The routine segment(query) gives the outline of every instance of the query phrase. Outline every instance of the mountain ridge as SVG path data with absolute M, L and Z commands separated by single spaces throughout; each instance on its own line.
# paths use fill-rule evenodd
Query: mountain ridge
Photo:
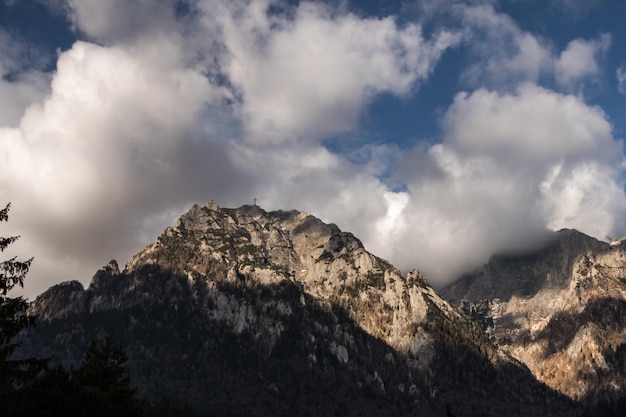
M 125 347 L 131 379 L 145 398 L 167 397 L 198 410 L 237 415 L 438 415 L 442 404 L 452 404 L 453 412 L 465 415 L 577 415 L 576 405 L 537 382 L 525 366 L 496 348 L 479 328 L 439 296 L 416 269 L 404 275 L 386 261 L 367 252 L 358 238 L 301 211 L 265 211 L 256 205 L 224 210 L 212 201 L 204 206 L 195 205 L 152 243 L 130 259 L 121 272 L 115 260 L 96 272 L 88 289 L 75 282 L 53 287 L 35 300 L 32 311 L 40 316 L 40 325 L 26 336 L 25 351 L 42 353 L 67 366 L 80 356 L 88 339 L 111 336 Z
M 502 348 L 527 365 L 538 379 L 574 399 L 593 404 L 622 402 L 626 388 L 626 374 L 624 370 L 626 341 L 626 247 L 623 243 L 615 244 L 600 241 L 575 230 L 566 229 L 555 233 L 554 238 L 547 245 L 527 257 L 493 257 L 489 262 L 441 291 L 442 296 L 474 318 Z

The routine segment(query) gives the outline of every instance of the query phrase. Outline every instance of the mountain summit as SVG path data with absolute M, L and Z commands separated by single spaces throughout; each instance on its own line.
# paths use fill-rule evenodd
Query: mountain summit
M 599 241 L 575 230 L 565 229 L 555 233 L 552 240 L 535 252 L 519 256 L 495 256 L 485 265 L 442 291 L 442 295 L 478 322 L 503 349 L 527 365 L 539 380 L 576 400 L 593 403 L 625 404 L 626 376 L 626 244 L 623 240 L 611 244 Z
M 574 404 L 535 380 L 526 367 L 497 349 L 483 332 L 438 295 L 417 270 L 404 275 L 387 262 L 367 252 L 356 237 L 301 211 L 266 211 L 255 205 L 226 210 L 213 201 L 203 206 L 195 205 L 154 241 L 129 261 L 121 272 L 114 260 L 97 272 L 86 290 L 77 282 L 56 285 L 36 299 L 33 308 L 41 322 L 26 338 L 26 351 L 50 357 L 68 366 L 81 357 L 89 340 L 110 336 L 125 348 L 131 380 L 145 399 L 167 398 L 180 406 L 188 406 L 201 415 L 304 415 L 438 416 L 446 403 L 457 415 L 575 415 Z

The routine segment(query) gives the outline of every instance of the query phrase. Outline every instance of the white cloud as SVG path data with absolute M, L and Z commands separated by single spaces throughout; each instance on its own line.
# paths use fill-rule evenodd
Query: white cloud
M 420 267 L 439 285 L 469 267 L 485 261 L 494 251 L 526 249 L 538 241 L 546 228 L 575 227 L 599 237 L 623 232 L 624 195 L 621 178 L 623 152 L 604 113 L 577 98 L 538 87 L 533 83 L 554 71 L 556 59 L 549 42 L 521 30 L 512 20 L 485 5 L 459 8 L 468 27 L 465 39 L 478 63 L 466 73 L 467 80 L 489 87 L 457 95 L 443 119 L 443 144 L 419 145 L 406 153 L 390 145 L 365 145 L 357 164 L 322 147 L 321 139 L 357 128 L 359 113 L 381 92 L 402 96 L 418 93 L 444 51 L 459 40 L 449 31 L 426 38 L 417 24 L 399 24 L 391 18 L 365 19 L 319 3 L 304 2 L 281 13 L 267 14 L 268 1 L 237 1 L 201 0 L 189 4 L 192 13 L 176 13 L 174 0 L 99 3 L 93 0 L 47 1 L 68 13 L 75 27 L 88 38 L 59 55 L 48 93 L 19 106 L 12 125 L 0 129 L 0 201 L 14 202 L 9 230 L 22 235 L 19 252 L 37 257 L 27 284 L 30 297 L 59 280 L 77 278 L 86 282 L 97 267 L 116 257 L 123 263 L 191 204 L 217 198 L 222 206 L 237 206 L 257 198 L 264 209 L 302 209 L 355 234 L 373 251 L 403 268 Z M 570 80 L 582 82 L 592 76 L 589 72 L 572 70 Z M 574 45 L 560 56 L 576 57 Z M 406 184 L 395 193 L 388 184 Z
M 593 157 L 604 159 L 613 157 L 620 149 L 611 136 L 611 127 L 603 111 L 596 107 L 589 107 L 574 96 L 558 94 L 531 84 L 522 84 L 515 94 L 501 94 L 483 89 L 479 89 L 471 94 L 464 93 L 458 94 L 444 121 L 448 136 L 447 144 L 453 144 L 456 149 L 467 154 L 490 154 L 513 164 L 515 160 L 546 162 L 550 163 L 565 158 L 571 159 Z
M 626 71 L 625 71 L 623 66 L 621 66 L 617 68 L 616 72 L 616 76 L 618 84 L 618 89 L 619 93 L 624 94 L 626 94 Z
M 275 17 L 271 19 L 265 13 L 266 2 L 255 2 L 250 6 L 219 19 L 225 34 L 225 43 L 230 54 L 226 68 L 231 81 L 242 93 L 242 112 L 249 136 L 254 141 L 278 142 L 295 138 L 308 138 L 315 139 L 353 129 L 364 106 L 377 94 L 384 91 L 400 95 L 411 93 L 417 83 L 427 78 L 443 51 L 456 41 L 456 36 L 445 32 L 430 41 L 424 39 L 419 26 L 413 24 L 400 28 L 392 18 L 376 19 L 364 19 L 348 14 L 335 15 L 332 10 L 318 3 L 302 3 L 292 18 Z
M 542 75 L 550 70 L 552 62 L 552 48 L 548 41 L 523 30 L 508 15 L 496 12 L 492 5 L 464 6 L 456 7 L 459 18 L 465 29 L 465 39 L 473 55 L 473 61 L 463 73 L 463 79 L 467 85 L 476 86 L 504 87 L 523 82 L 537 82 Z
M 515 93 L 503 94 L 480 89 L 471 94 L 459 94 L 446 114 L 444 126 L 445 141 L 424 151 L 416 150 L 404 164 L 402 173 L 408 182 L 410 200 L 404 208 L 402 218 L 407 231 L 395 241 L 395 261 L 406 268 L 408 259 L 412 259 L 439 285 L 467 269 L 483 263 L 494 252 L 528 250 L 546 237 L 544 232 L 565 227 L 574 228 L 602 239 L 610 235 L 620 235 L 626 232 L 626 223 L 622 220 L 626 204 L 622 175 L 623 151 L 621 142 L 614 139 L 605 114 L 597 108 L 587 105 L 575 96 L 565 95 L 530 85 L 523 85 Z
M 577 90 L 582 82 L 588 80 L 597 81 L 601 74 L 601 67 L 599 63 L 603 58 L 610 47 L 611 43 L 611 36 L 607 34 L 602 34 L 598 40 L 587 40 L 577 39 L 570 42 L 555 63 L 555 76 L 556 80 L 562 87 L 571 91 Z
M 533 190 L 531 195 L 521 196 L 540 210 L 544 224 L 551 228 L 574 227 L 601 239 L 615 232 L 624 232 L 624 223 L 618 219 L 626 206 L 621 170 L 623 159 L 623 143 L 613 138 L 611 126 L 604 112 L 599 108 L 587 105 L 577 97 L 562 94 L 525 84 L 514 95 L 502 95 L 480 90 L 470 95 L 458 95 L 446 117 L 446 146 L 469 159 L 486 158 L 492 165 L 482 164 L 489 172 L 519 181 L 520 191 Z M 476 172 L 464 167 L 461 173 L 475 176 Z
M 566 227 L 579 229 L 602 240 L 616 232 L 624 233 L 625 222 L 620 214 L 626 210 L 626 200 L 624 196 L 624 184 L 621 178 L 621 172 L 609 165 L 603 164 L 592 160 L 566 168 L 561 164 L 554 166 L 540 186 L 543 199 L 544 209 L 548 215 L 548 227 L 555 230 Z
M 38 0 L 54 12 L 66 15 L 74 30 L 84 34 L 91 40 L 107 43 L 126 41 L 130 39 L 143 38 L 175 31 L 176 27 L 175 11 L 177 3 L 183 4 L 174 0 L 135 0 L 131 1 L 119 0 L 98 1 L 94 0 Z
M 441 54 L 456 38 L 444 33 L 426 41 L 417 25 L 399 26 L 391 19 L 365 19 L 307 2 L 283 15 L 267 15 L 267 2 L 198 2 L 191 15 L 175 16 L 173 2 L 134 2 L 127 4 L 76 0 L 48 5 L 68 13 L 76 29 L 101 44 L 81 41 L 59 55 L 48 95 L 35 99 L 11 128 L 0 128 L 0 200 L 14 202 L 8 233 L 22 234 L 17 251 L 36 256 L 25 293 L 31 297 L 56 281 L 76 278 L 86 282 L 97 268 L 111 258 L 125 259 L 141 248 L 192 203 L 216 198 L 224 207 L 248 202 L 256 195 L 266 207 L 305 209 L 373 241 L 376 234 L 367 227 L 368 221 L 385 223 L 398 216 L 402 201 L 375 177 L 380 167 L 364 170 L 327 151 L 318 141 L 326 134 L 335 134 L 355 127 L 357 115 L 376 93 L 409 94 L 427 77 Z M 363 224 L 354 230 L 354 213 L 362 214 Z M 344 210 L 352 204 L 354 212 Z
M 317 139 L 353 129 L 363 108 L 377 93 L 410 94 L 426 79 L 443 52 L 458 41 L 458 36 L 444 31 L 429 40 L 423 38 L 420 25 L 410 24 L 400 28 L 392 17 L 364 19 L 320 2 L 304 2 L 286 14 L 268 14 L 268 6 L 282 3 L 268 0 L 240 1 L 205 0 L 186 4 L 191 13 L 178 15 L 173 11 L 181 6 L 173 0 L 127 2 L 120 0 L 105 3 L 93 0 L 66 0 L 65 6 L 56 5 L 56 9 L 65 7 L 76 29 L 99 42 L 145 45 L 147 38 L 184 33 L 185 60 L 199 71 L 225 77 L 234 89 L 240 101 L 240 113 L 250 142 L 280 142 L 296 138 Z
M 362 165 L 354 165 L 316 146 L 297 144 L 261 153 L 247 149 L 246 165 L 255 173 L 262 166 L 280 166 L 259 187 L 262 204 L 274 208 L 302 208 L 357 234 L 371 251 L 390 260 L 403 270 L 418 266 L 435 285 L 440 286 L 462 273 L 485 262 L 494 253 L 530 250 L 548 238 L 548 231 L 565 227 L 576 228 L 601 239 L 626 232 L 626 225 L 622 219 L 626 204 L 621 175 L 623 159 L 622 144 L 614 138 L 606 115 L 599 108 L 586 105 L 580 98 L 525 84 L 514 92 L 505 94 L 482 89 L 469 94 L 459 94 L 444 117 L 444 143 L 427 146 L 422 145 L 404 154 L 395 178 L 407 184 L 407 191 L 393 192 L 377 178 L 385 168 L 371 152 L 372 160 Z M 391 148 L 378 152 L 395 153 Z
M 102 263 L 102 257 L 125 256 L 144 245 L 137 238 L 148 220 L 176 208 L 181 210 L 200 195 L 205 188 L 217 187 L 220 175 L 229 175 L 236 187 L 237 175 L 232 173 L 224 147 L 213 141 L 203 128 L 203 113 L 222 98 L 224 91 L 213 86 L 200 74 L 173 65 L 172 54 L 153 56 L 150 51 L 127 50 L 79 42 L 59 57 L 50 95 L 43 103 L 29 107 L 21 120 L 19 127 L 0 131 L 0 157 L 4 162 L 0 168 L 1 178 L 0 199 L 14 203 L 11 227 L 23 236 L 24 245 L 39 241 L 33 272 L 39 279 L 58 280 L 58 276 L 49 275 L 39 268 L 50 263 L 49 259 L 62 259 L 71 255 L 84 268 Z M 159 49 L 166 52 L 174 47 L 163 42 Z M 229 195 L 227 190 L 222 190 L 221 196 Z
M 524 30 L 510 16 L 496 11 L 492 5 L 484 4 L 475 6 L 461 5 L 454 8 L 459 19 L 465 29 L 464 40 L 472 54 L 472 63 L 463 71 L 462 80 L 466 86 L 474 88 L 484 87 L 510 91 L 523 83 L 541 84 L 547 80 L 554 80 L 558 89 L 566 92 L 582 93 L 588 85 L 598 84 L 602 78 L 602 66 L 611 45 L 611 34 L 602 34 L 596 39 L 575 39 L 568 43 L 563 51 L 557 51 L 551 41 Z

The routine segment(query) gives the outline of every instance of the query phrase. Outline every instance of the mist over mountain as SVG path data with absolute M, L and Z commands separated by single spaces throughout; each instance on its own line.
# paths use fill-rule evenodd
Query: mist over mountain
M 626 395 L 626 248 L 623 239 L 609 244 L 576 231 L 565 229 L 555 233 L 543 247 L 524 254 L 495 256 L 485 265 L 442 290 L 441 294 L 479 324 L 499 347 L 527 365 L 540 381 L 576 400 L 597 404 L 612 404 L 613 410 L 624 406 Z

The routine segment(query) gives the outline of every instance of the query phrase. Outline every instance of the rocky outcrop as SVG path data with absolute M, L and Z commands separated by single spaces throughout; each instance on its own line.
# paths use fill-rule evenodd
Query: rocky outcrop
M 480 269 L 466 276 L 442 291 L 442 295 L 480 324 L 500 347 L 527 365 L 538 379 L 572 398 L 590 403 L 614 402 L 625 396 L 626 389 L 626 248 L 622 242 L 611 244 L 599 241 L 574 230 L 563 230 L 556 233 L 553 239 L 537 252 L 518 256 L 496 256 Z
M 410 355 L 430 357 L 430 353 L 419 354 L 420 349 L 428 349 L 422 341 L 422 336 L 416 336 L 414 326 L 425 321 L 428 309 L 426 296 L 443 314 L 458 321 L 460 315 L 435 293 L 418 271 L 411 271 L 406 278 L 389 263 L 367 252 L 360 241 L 350 233 L 341 232 L 335 224 L 328 225 L 303 212 L 265 212 L 256 206 L 244 206 L 236 210 L 221 210 L 213 203 L 203 207 L 197 205 L 179 219 L 175 226 L 164 231 L 154 244 L 130 260 L 125 270 L 130 273 L 145 265 L 155 265 L 187 275 L 191 281 L 209 276 L 207 286 L 215 288 L 221 283 L 236 285 L 247 282 L 257 285 L 275 285 L 285 281 L 296 283 L 303 291 L 328 308 L 340 306 L 348 311 L 352 319 L 369 334 L 386 342 L 400 352 Z M 176 253 L 176 260 L 170 257 Z
M 224 210 L 213 202 L 193 207 L 144 250 L 129 260 L 122 272 L 113 261 L 97 272 L 86 291 L 72 284 L 54 287 L 36 300 L 33 309 L 43 320 L 24 342 L 29 352 L 45 349 L 48 354 L 64 364 L 79 356 L 89 340 L 107 335 L 125 346 L 132 380 L 144 397 L 155 399 L 165 396 L 209 415 L 439 415 L 442 404 L 451 403 L 453 412 L 463 415 L 575 415 L 575 406 L 536 381 L 524 366 L 496 348 L 479 328 L 441 298 L 417 270 L 404 275 L 389 263 L 367 252 L 357 237 L 298 210 L 266 212 L 256 205 Z

